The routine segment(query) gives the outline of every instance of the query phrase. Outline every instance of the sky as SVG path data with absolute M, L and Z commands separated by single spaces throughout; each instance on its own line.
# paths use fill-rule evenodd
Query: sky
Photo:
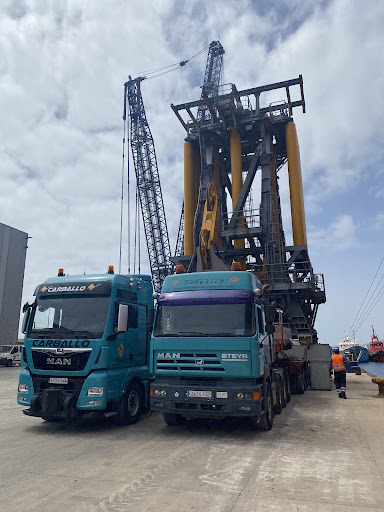
M 32 302 L 34 287 L 63 267 L 66 274 L 105 273 L 110 263 L 119 268 L 119 251 L 123 124 L 123 85 L 129 76 L 185 60 L 219 38 L 225 50 L 222 83 L 235 83 L 238 90 L 303 76 L 307 112 L 295 109 L 294 116 L 300 144 L 309 253 L 315 273 L 324 273 L 327 302 L 319 307 L 316 325 L 320 342 L 335 345 L 356 323 L 357 313 L 377 271 L 368 299 L 384 272 L 384 265 L 378 268 L 384 256 L 384 116 L 384 3 L 380 0 L 329 1 L 275 0 L 265 1 L 237 0 L 143 0 L 137 2 L 122 0 L 0 0 L 0 222 L 29 233 L 23 300 Z M 180 69 L 141 83 L 148 121 L 154 138 L 170 239 L 173 253 L 183 197 L 183 147 L 185 132 L 169 106 L 200 98 L 207 52 Z M 371 324 L 384 339 L 384 296 L 355 333 L 358 341 L 365 344 L 370 340 Z M 287 168 L 281 169 L 279 181 L 287 243 L 292 243 Z M 122 273 L 128 270 L 128 246 L 133 271 L 133 227 L 128 241 L 126 178 L 122 262 Z M 143 233 L 141 237 L 141 273 L 149 272 Z M 133 223 L 135 187 L 131 162 L 130 216 Z M 276 97 L 260 98 L 266 107 Z

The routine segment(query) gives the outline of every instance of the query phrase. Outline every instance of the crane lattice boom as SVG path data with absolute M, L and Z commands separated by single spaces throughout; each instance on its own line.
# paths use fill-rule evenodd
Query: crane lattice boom
M 160 292 L 164 278 L 173 272 L 174 266 L 170 259 L 171 253 L 158 168 L 153 138 L 147 120 L 141 92 L 141 85 L 142 77 L 129 80 L 125 85 L 124 114 L 123 118 L 126 119 L 126 101 L 128 100 L 130 116 L 131 138 L 131 146 L 143 219 L 144 228 L 147 244 L 151 272 L 155 291 Z

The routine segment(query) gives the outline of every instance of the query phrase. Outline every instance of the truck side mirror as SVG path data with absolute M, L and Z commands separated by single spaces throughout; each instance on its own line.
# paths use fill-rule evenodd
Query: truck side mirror
M 264 308 L 265 314 L 265 318 L 266 324 L 273 324 L 275 321 L 275 315 L 276 311 L 273 305 L 265 305 Z
M 119 304 L 118 317 L 118 322 L 117 331 L 119 332 L 123 332 L 127 331 L 128 327 L 128 317 L 129 305 Z
M 25 334 L 26 332 L 29 319 L 31 310 L 30 306 L 27 302 L 23 307 L 24 316 L 23 318 L 21 331 Z M 27 306 L 27 307 L 25 310 L 25 306 Z

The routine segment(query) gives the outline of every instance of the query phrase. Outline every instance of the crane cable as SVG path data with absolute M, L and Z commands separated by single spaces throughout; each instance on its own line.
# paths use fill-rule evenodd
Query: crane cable
M 123 215 L 124 193 L 124 177 L 125 155 L 125 147 L 126 125 L 126 120 L 124 120 L 124 127 L 123 142 L 122 157 L 122 161 L 121 194 L 121 204 L 120 227 L 120 239 L 119 262 L 119 275 L 121 272 L 122 247 L 122 242 L 123 220 Z M 128 158 L 129 160 L 129 156 L 128 154 Z
M 364 317 L 365 318 L 362 318 L 359 324 L 356 328 L 355 332 L 359 332 L 358 331 L 365 322 L 376 305 L 377 305 L 381 298 L 384 294 L 384 285 L 383 285 L 377 294 L 374 299 L 375 301 L 370 307 L 368 311 L 366 313 Z M 384 275 L 384 273 L 382 277 L 383 279 Z
M 162 75 L 183 67 L 192 60 L 199 56 L 203 53 L 208 49 L 210 45 L 209 44 L 189 58 L 180 62 L 175 63 L 164 67 L 158 68 L 140 73 L 136 73 L 131 76 L 141 77 L 145 79 L 151 79 Z M 153 75 L 155 76 L 148 76 Z
M 360 313 L 366 300 L 375 280 L 378 273 L 384 261 L 384 257 L 383 257 L 376 272 L 374 277 L 373 278 L 366 294 L 362 302 L 353 322 L 348 332 L 347 338 L 353 331 L 354 327 L 356 327 L 359 323 L 361 319 L 361 317 Z M 371 299 L 367 302 L 369 303 Z M 375 289 L 376 290 L 377 286 Z

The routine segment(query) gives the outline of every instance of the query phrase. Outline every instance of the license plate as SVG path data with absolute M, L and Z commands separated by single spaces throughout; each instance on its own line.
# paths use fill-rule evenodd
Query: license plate
M 187 397 L 196 398 L 212 398 L 212 392 L 210 391 L 191 390 L 190 390 L 187 390 Z
M 52 384 L 68 384 L 68 378 L 49 378 L 48 382 Z
M 216 392 L 216 398 L 227 399 L 228 397 L 228 392 Z

